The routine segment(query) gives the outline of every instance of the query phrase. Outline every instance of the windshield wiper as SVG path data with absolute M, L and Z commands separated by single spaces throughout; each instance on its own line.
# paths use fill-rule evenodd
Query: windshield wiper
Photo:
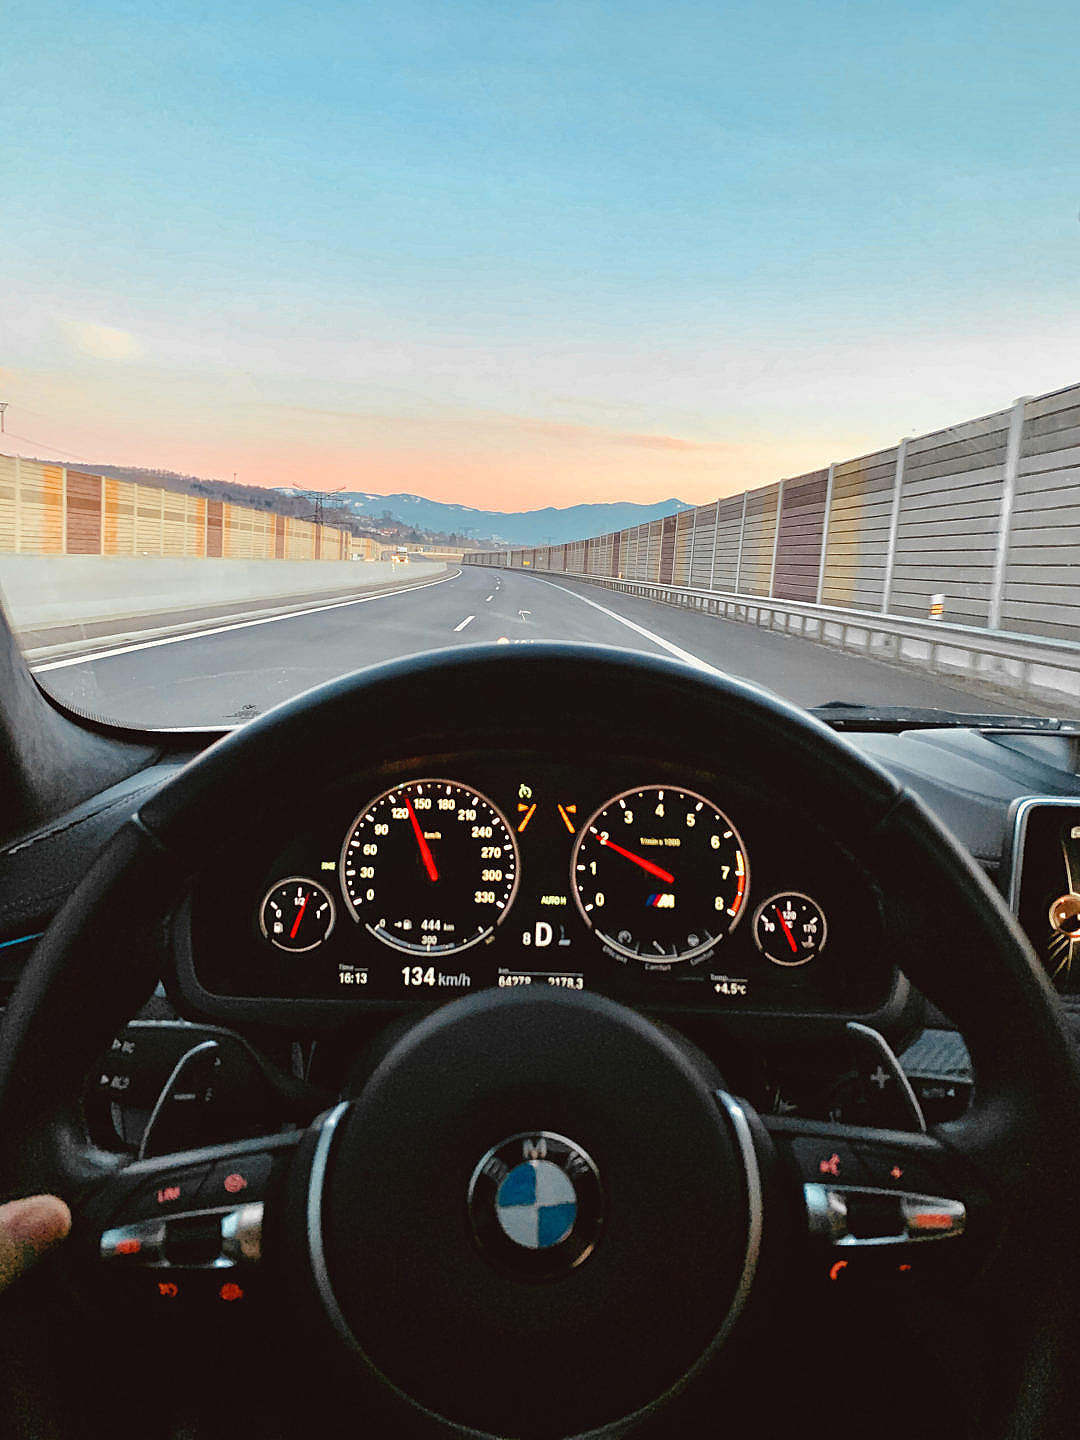
M 1015 732 L 1080 734 L 1080 721 L 1050 717 L 954 711 L 929 707 L 881 706 L 836 700 L 812 708 L 810 712 L 831 727 L 840 730 L 898 730 L 916 728 L 966 728 Z

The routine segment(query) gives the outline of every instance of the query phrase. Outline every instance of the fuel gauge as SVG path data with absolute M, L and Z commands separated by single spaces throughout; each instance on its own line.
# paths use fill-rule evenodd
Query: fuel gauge
M 263 899 L 259 914 L 260 929 L 265 938 L 277 948 L 294 953 L 312 950 L 325 941 L 333 930 L 336 916 L 333 898 L 319 883 L 302 877 L 291 877 L 275 884 Z
M 759 950 L 774 964 L 788 968 L 804 966 L 824 949 L 827 935 L 826 919 L 821 907 L 811 897 L 799 892 L 784 892 L 771 897 L 759 906 L 754 918 L 754 937 Z

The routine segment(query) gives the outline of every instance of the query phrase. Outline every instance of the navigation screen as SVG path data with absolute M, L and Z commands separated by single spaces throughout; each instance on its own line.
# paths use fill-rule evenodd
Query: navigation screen
M 1013 896 L 1016 913 L 1056 988 L 1064 994 L 1080 994 L 1080 805 L 1041 805 L 1029 807 L 1022 815 L 1017 866 L 1019 889 Z

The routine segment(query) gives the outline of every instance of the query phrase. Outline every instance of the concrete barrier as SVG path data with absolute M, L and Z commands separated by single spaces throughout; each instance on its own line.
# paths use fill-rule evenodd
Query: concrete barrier
M 404 566 L 384 562 L 181 559 L 110 556 L 39 555 L 0 553 L 0 593 L 13 628 L 18 632 L 45 631 L 55 627 L 132 620 L 152 615 L 159 624 L 197 608 L 266 603 L 298 597 L 350 593 L 384 585 L 423 581 L 447 573 L 445 563 L 410 563 Z

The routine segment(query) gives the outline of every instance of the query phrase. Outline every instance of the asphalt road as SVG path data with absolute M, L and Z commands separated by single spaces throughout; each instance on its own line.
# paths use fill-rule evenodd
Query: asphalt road
M 194 632 L 111 646 L 34 666 L 35 673 L 58 698 L 87 713 L 133 725 L 210 727 L 251 717 L 313 685 L 386 659 L 435 648 L 496 641 L 515 643 L 543 640 L 587 641 L 669 655 L 748 679 L 808 708 L 833 700 L 890 705 L 913 705 L 986 712 L 1018 709 L 1015 704 L 997 705 L 958 686 L 786 636 L 620 594 L 587 583 L 471 567 L 426 585 L 347 601 L 313 603 L 292 614 L 236 621 L 225 617 Z

